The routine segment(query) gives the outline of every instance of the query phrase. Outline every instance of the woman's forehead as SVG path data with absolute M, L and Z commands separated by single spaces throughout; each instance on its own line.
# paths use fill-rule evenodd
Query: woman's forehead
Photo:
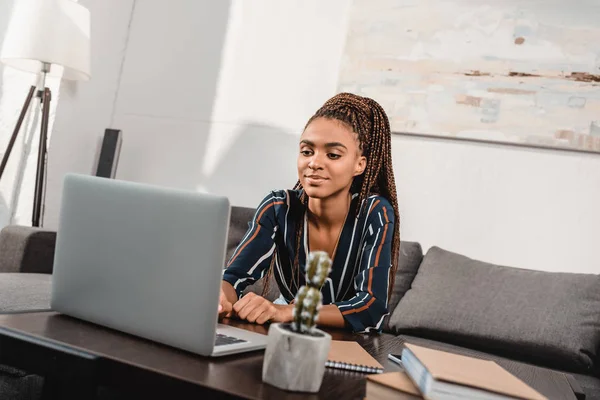
M 357 146 L 357 135 L 345 124 L 336 120 L 323 118 L 319 118 L 312 121 L 305 129 L 301 136 L 301 140 L 307 140 L 317 144 L 323 144 L 329 142 L 340 142 L 349 145 Z

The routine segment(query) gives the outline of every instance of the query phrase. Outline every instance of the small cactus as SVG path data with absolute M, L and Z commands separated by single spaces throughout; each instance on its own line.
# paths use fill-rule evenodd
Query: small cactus
M 295 298 L 295 306 L 293 310 L 293 320 L 292 327 L 296 332 L 304 334 L 311 333 L 315 326 L 319 311 L 322 304 L 322 296 L 320 291 L 331 270 L 332 261 L 326 252 L 322 251 L 309 252 L 308 261 L 306 264 L 306 285 L 300 288 Z

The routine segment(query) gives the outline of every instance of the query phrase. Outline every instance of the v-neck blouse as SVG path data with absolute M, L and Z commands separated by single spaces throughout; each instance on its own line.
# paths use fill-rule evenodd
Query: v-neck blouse
M 394 228 L 394 211 L 388 200 L 381 196 L 370 196 L 358 205 L 358 194 L 353 194 L 349 214 L 342 228 L 330 275 L 321 289 L 324 304 L 335 304 L 352 330 L 356 332 L 380 331 L 385 317 L 388 313 L 387 305 L 391 264 L 391 251 Z M 274 276 L 282 296 L 288 304 L 293 300 L 299 288 L 306 283 L 304 268 L 308 251 L 307 222 L 303 224 L 299 257 L 299 276 L 291 273 L 296 250 L 296 227 L 300 218 L 306 218 L 305 207 L 300 200 L 301 190 L 281 190 L 271 192 L 263 199 L 249 224 L 249 229 L 231 257 L 223 274 L 223 279 L 233 286 L 239 297 L 246 287 L 264 276 L 273 260 Z

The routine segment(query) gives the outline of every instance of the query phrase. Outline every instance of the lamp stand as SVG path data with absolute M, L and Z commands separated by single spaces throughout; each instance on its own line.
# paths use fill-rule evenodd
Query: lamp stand
M 46 176 L 47 154 L 47 136 L 49 120 L 51 94 L 50 89 L 45 87 L 45 78 L 50 69 L 50 64 L 43 63 L 42 74 L 40 88 L 37 92 L 36 96 L 40 99 L 42 111 L 42 116 L 38 152 L 32 216 L 32 226 L 36 227 L 40 227 L 43 214 L 45 192 Z M 28 95 L 22 108 L 17 122 L 0 164 L 0 180 L 3 174 L 11 152 L 20 130 L 22 124 L 29 109 L 36 87 L 31 85 Z

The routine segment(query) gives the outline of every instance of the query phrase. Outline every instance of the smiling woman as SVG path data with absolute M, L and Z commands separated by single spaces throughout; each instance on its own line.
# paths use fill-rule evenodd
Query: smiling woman
M 326 251 L 333 261 L 331 274 L 322 288 L 323 305 L 317 323 L 322 326 L 345 327 L 357 332 L 380 331 L 384 318 L 388 313 L 388 302 L 397 266 L 399 245 L 398 208 L 391 156 L 391 139 L 388 118 L 379 104 L 372 99 L 342 92 L 329 100 L 308 120 L 300 139 L 297 166 L 299 179 L 293 189 L 274 191 L 267 195 L 257 209 L 248 231 L 229 261 L 223 276 L 221 291 L 220 316 L 235 314 L 242 319 L 261 324 L 268 321 L 287 322 L 292 321 L 293 300 L 299 288 L 305 283 L 304 266 L 309 252 L 319 250 Z M 266 275 L 267 280 L 273 274 L 282 295 L 274 304 L 261 296 L 251 293 L 239 298 L 246 287 Z

